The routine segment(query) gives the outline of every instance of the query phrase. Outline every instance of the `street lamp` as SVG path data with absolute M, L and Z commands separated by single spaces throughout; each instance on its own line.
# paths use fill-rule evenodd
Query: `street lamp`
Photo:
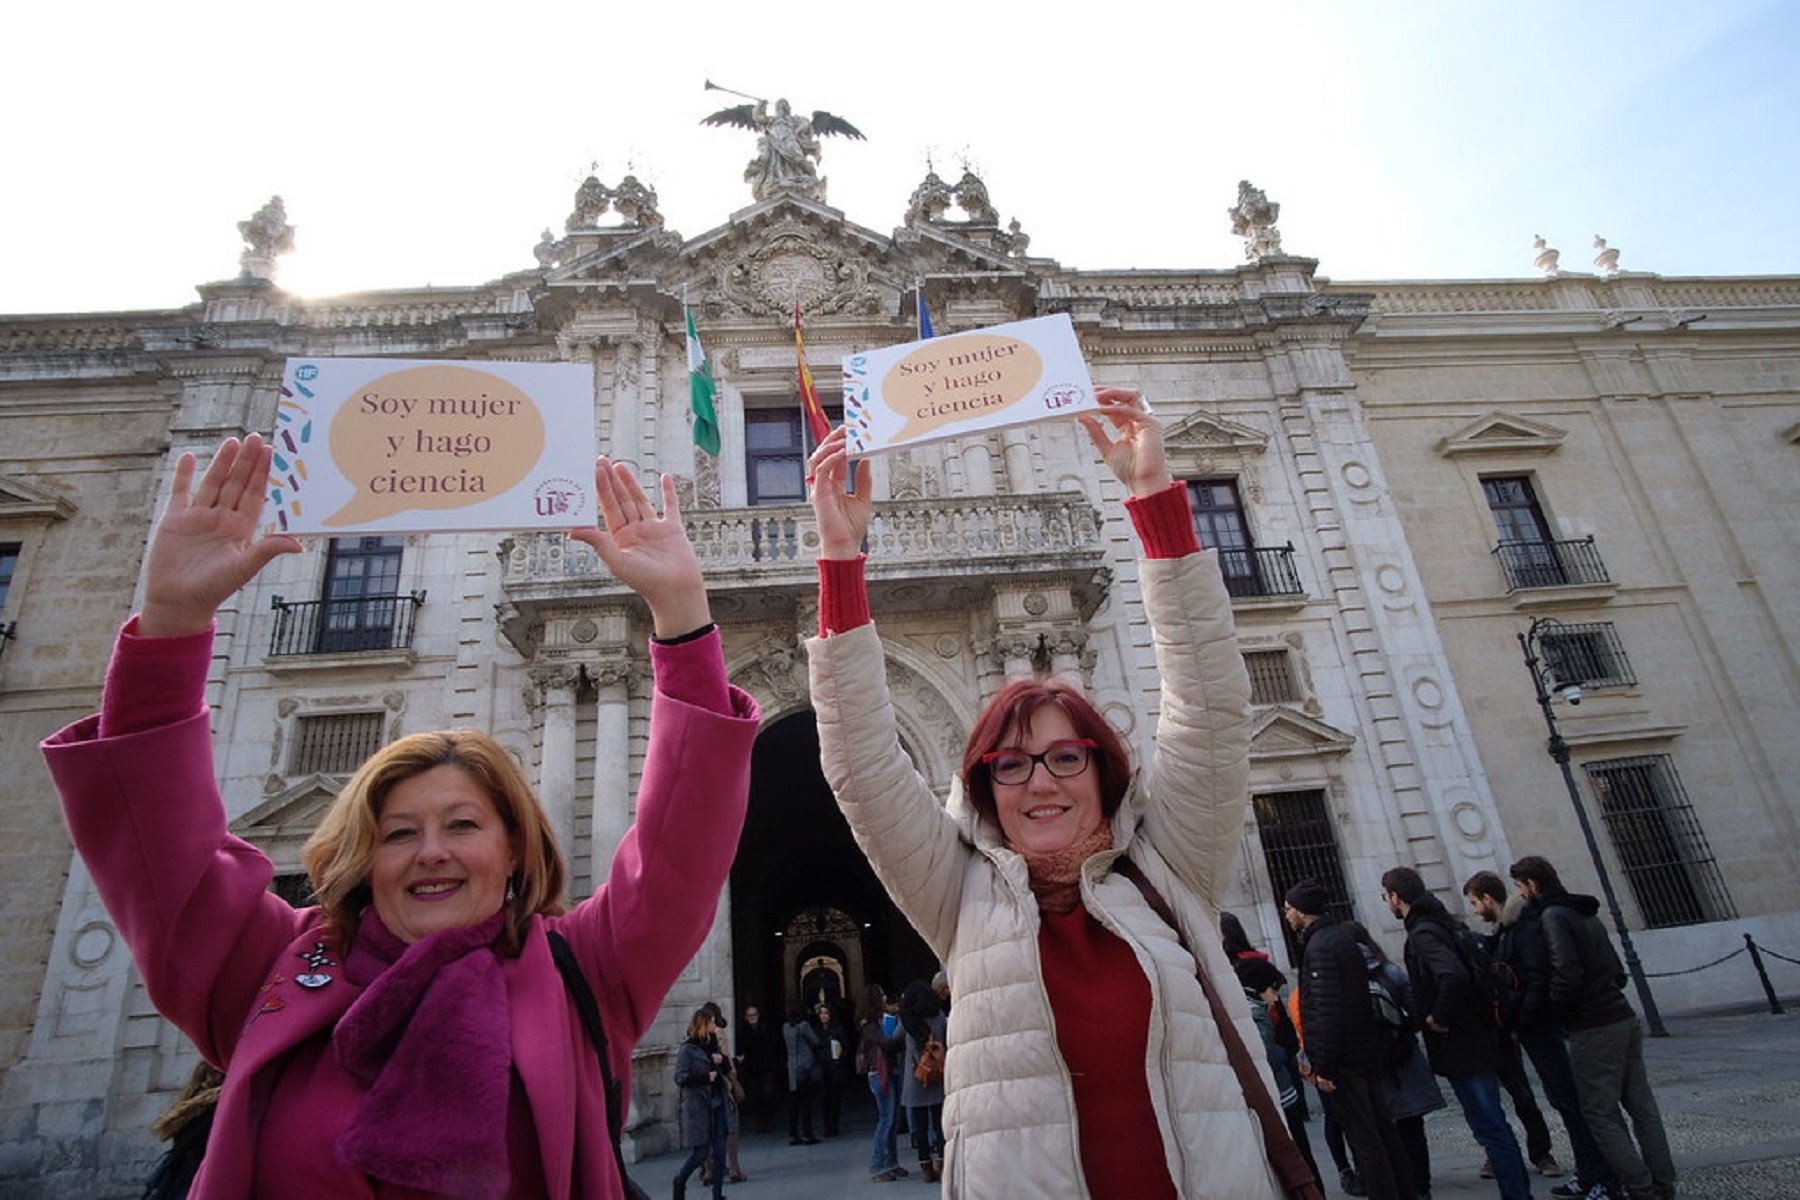
M 1622 947 L 1625 963 L 1634 985 L 1650 1035 L 1661 1038 L 1667 1034 L 1627 928 L 1613 885 L 1571 768 L 1569 746 L 1558 728 L 1551 695 L 1558 692 L 1569 705 L 1579 704 L 1582 697 L 1578 680 L 1558 680 L 1554 666 L 1543 659 L 1543 639 L 1564 629 L 1563 624 L 1553 618 L 1541 617 L 1534 619 L 1526 631 L 1517 635 L 1534 688 L 1536 698 L 1549 732 L 1548 753 L 1558 765 Z

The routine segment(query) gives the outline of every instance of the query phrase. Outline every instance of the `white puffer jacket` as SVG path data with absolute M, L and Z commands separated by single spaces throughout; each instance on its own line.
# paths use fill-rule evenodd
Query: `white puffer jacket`
M 824 771 L 860 845 L 896 903 L 946 966 L 954 997 L 947 1042 L 944 1195 L 984 1200 L 1088 1197 L 1078 1152 L 1072 1087 L 1057 1042 L 1038 952 L 1039 914 L 1023 858 L 1003 847 L 996 826 L 979 818 L 957 785 L 942 808 L 899 744 L 880 642 L 873 625 L 807 642 Z M 1171 1176 L 1184 1198 L 1268 1200 L 1281 1194 L 1187 953 L 1130 882 L 1109 870 L 1118 853 L 1128 854 L 1174 907 L 1221 995 L 1236 999 L 1241 989 L 1219 943 L 1217 901 L 1234 872 L 1247 804 L 1249 686 L 1214 552 L 1139 564 L 1162 686 L 1155 755 L 1134 781 L 1114 820 L 1114 848 L 1086 862 L 1080 891 L 1086 910 L 1131 946 L 1151 985 L 1152 1004 L 1146 1072 Z M 1262 1045 L 1246 1006 L 1236 1005 L 1238 1035 L 1252 1048 Z

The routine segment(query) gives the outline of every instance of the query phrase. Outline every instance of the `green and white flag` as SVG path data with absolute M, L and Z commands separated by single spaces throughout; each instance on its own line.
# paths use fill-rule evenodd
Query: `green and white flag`
M 706 358 L 700 342 L 692 310 L 686 308 L 686 341 L 691 391 L 691 405 L 694 419 L 693 435 L 696 446 L 703 451 L 716 457 L 720 452 L 721 442 L 714 400 L 716 385 L 710 364 Z

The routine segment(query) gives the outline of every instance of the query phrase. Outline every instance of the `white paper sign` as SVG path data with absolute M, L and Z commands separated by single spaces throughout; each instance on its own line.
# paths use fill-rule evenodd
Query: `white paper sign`
M 844 415 L 852 455 L 865 456 L 1001 427 L 1047 419 L 1096 408 L 1093 386 L 1067 314 L 1056 314 L 847 356 L 843 361 Z
M 266 528 L 277 532 L 330 534 L 570 528 L 595 521 L 592 368 L 580 365 L 338 358 L 288 359 L 272 439 L 274 453 L 265 512 Z

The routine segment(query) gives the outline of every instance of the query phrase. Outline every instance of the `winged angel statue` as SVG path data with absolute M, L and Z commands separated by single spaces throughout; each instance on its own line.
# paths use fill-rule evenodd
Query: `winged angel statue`
M 823 202 L 825 181 L 819 176 L 814 162 L 821 157 L 819 135 L 838 135 L 866 141 L 863 134 L 847 121 L 821 109 L 808 116 L 793 111 L 787 99 L 777 99 L 772 110 L 766 100 L 747 96 L 754 102 L 725 108 L 701 120 L 704 125 L 749 128 L 759 133 L 755 156 L 745 169 L 745 178 L 752 186 L 754 199 L 761 201 L 780 191 L 795 191 Z M 708 89 L 730 91 L 708 81 Z

